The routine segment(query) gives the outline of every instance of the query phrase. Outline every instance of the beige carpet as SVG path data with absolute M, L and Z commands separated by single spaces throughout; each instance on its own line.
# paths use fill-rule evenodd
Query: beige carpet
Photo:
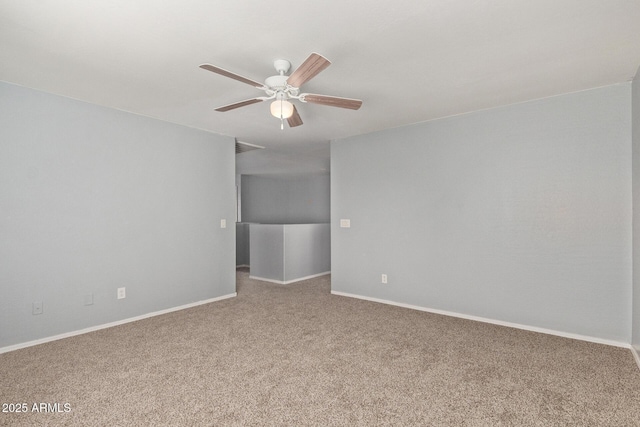
M 91 333 L 0 355 L 0 403 L 28 403 L 29 413 L 0 414 L 0 425 L 23 426 L 46 425 L 108 426 L 197 425 L 301 425 L 564 426 L 640 426 L 640 373 L 629 350 L 589 343 L 404 309 L 330 294 L 330 276 L 284 286 L 250 280 L 247 271 L 238 272 L 238 297 Z M 70 413 L 30 413 L 33 403 L 69 404 Z

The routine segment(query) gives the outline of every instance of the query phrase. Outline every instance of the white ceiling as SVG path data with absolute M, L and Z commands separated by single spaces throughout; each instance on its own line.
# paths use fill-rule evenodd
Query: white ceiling
M 278 171 L 319 173 L 328 169 L 328 141 L 387 128 L 631 80 L 640 66 L 640 0 L 411 0 L 407 1 L 371 0 L 299 0 L 291 3 L 249 0 L 0 0 L 0 80 L 234 137 L 267 148 L 238 155 L 238 173 L 267 173 Z M 269 114 L 266 102 L 223 113 L 213 111 L 218 106 L 263 95 L 258 89 L 198 68 L 205 61 L 258 81 L 276 73 L 271 62 L 280 57 L 291 61 L 294 69 L 313 51 L 331 59 L 332 65 L 304 86 L 302 91 L 363 99 L 363 107 L 355 111 L 310 104 L 296 104 L 305 125 L 280 131 L 280 122 Z

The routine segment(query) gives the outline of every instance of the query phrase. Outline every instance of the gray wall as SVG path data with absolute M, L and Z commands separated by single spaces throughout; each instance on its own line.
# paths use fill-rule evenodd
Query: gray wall
M 632 328 L 633 330 L 632 343 L 639 352 L 640 350 L 640 69 L 632 83 L 632 112 L 633 164 L 633 251 L 633 313 Z
M 330 247 L 330 224 L 292 224 L 284 226 L 285 267 L 284 278 L 286 282 L 320 274 L 330 272 L 331 268 L 330 261 L 331 248 Z
M 242 213 L 242 221 L 273 224 L 313 223 L 328 223 L 330 219 L 330 179 L 328 174 L 319 174 L 315 175 L 285 175 L 281 176 L 265 175 L 242 175 L 241 185 Z
M 246 266 L 250 265 L 250 224 L 246 223 L 236 223 L 236 266 Z
M 225 217 L 231 225 L 235 219 L 234 190 L 234 139 L 93 105 L 0 82 L 0 303 L 0 348 L 107 323 L 186 304 L 235 293 L 234 227 L 220 228 L 220 219 Z M 33 301 L 44 302 L 44 314 L 32 315 Z M 117 287 L 126 287 L 126 299 L 116 300 Z M 93 294 L 95 304 L 84 306 L 84 295 Z
M 632 211 L 631 190 L 631 83 L 627 83 L 428 122 L 331 142 L 332 290 L 457 313 L 627 343 L 631 340 L 632 267 L 631 262 Z M 351 228 L 339 228 L 340 218 L 351 219 Z M 381 284 L 381 273 L 388 274 L 388 285 Z
M 331 269 L 330 260 L 330 224 L 250 224 L 251 263 L 251 277 L 287 284 L 313 276 L 329 273 Z
M 250 231 L 251 263 L 251 277 L 266 279 L 282 282 L 284 281 L 284 230 L 282 225 L 272 224 L 250 224 Z

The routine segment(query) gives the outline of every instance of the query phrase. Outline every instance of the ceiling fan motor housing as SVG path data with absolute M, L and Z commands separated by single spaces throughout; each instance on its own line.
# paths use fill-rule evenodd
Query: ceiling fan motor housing
M 288 77 L 289 76 L 281 75 L 276 75 L 278 76 L 273 76 L 269 77 L 265 80 L 265 84 L 266 86 L 274 91 L 283 90 L 286 88 L 286 84 Z

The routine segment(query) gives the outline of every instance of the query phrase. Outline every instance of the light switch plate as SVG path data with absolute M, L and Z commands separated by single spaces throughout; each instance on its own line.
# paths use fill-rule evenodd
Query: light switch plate
M 43 303 L 41 302 L 33 302 L 32 310 L 32 314 L 35 315 L 39 315 L 43 313 Z
M 85 306 L 89 305 L 93 305 L 93 294 L 87 294 L 85 295 L 84 296 L 84 304 Z
M 220 222 L 220 227 L 222 228 L 226 228 L 226 219 L 221 219 Z

